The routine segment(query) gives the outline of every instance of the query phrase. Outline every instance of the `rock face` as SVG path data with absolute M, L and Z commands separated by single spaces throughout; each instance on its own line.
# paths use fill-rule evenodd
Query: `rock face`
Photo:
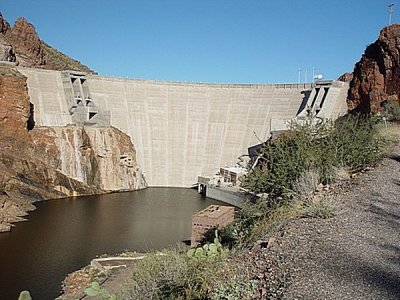
M 60 52 L 54 49 L 41 40 L 33 25 L 23 18 L 19 18 L 11 28 L 0 13 L 0 61 L 16 62 L 16 64 L 20 66 L 42 68 L 56 70 L 73 70 L 92 73 L 93 71 L 88 68 L 77 61 L 72 59 Z
M 10 28 L 9 24 L 5 21 L 0 12 L 0 61 L 15 62 L 16 60 L 16 56 L 13 48 L 10 43 L 5 37 L 6 32 L 10 30 Z
M 343 74 L 337 79 L 338 81 L 349 82 L 353 79 L 353 74 L 351 73 L 345 73 Z
M 46 141 L 46 154 L 53 155 L 54 160 L 51 164 L 63 174 L 78 181 L 105 191 L 111 191 L 132 190 L 144 188 L 146 185 L 136 161 L 136 152 L 130 139 L 127 135 L 115 128 L 84 128 L 73 126 L 66 127 L 43 127 L 33 130 L 34 138 L 36 140 Z M 70 195 L 75 192 L 65 186 L 57 186 L 55 188 Z
M 350 87 L 348 95 L 348 107 L 350 111 L 367 114 L 381 110 L 381 103 L 385 101 L 399 101 L 400 87 L 400 25 L 396 24 L 387 27 L 382 30 L 377 41 L 367 47 L 364 54 L 359 62 L 355 66 L 353 74 L 353 78 L 350 83 Z
M 33 25 L 23 18 L 19 18 L 15 23 L 13 27 L 7 35 L 9 39 L 14 47 L 17 54 L 18 61 L 20 65 L 27 66 L 46 65 L 46 60 L 42 43 Z
M 112 191 L 131 190 L 142 188 L 146 185 L 136 161 L 136 153 L 130 138 L 125 134 L 114 128 L 91 128 L 85 129 L 72 126 L 66 127 L 52 127 L 33 128 L 32 121 L 32 106 L 29 100 L 27 89 L 26 78 L 10 66 L 0 64 L 0 231 L 10 230 L 10 223 L 21 220 L 27 211 L 34 209 L 32 202 L 47 199 L 52 199 L 70 196 L 96 194 Z

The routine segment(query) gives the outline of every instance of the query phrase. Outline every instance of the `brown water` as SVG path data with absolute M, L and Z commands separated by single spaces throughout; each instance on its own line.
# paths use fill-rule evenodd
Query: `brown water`
M 193 212 L 198 211 L 212 204 L 221 204 L 220 202 L 200 196 L 196 190 L 169 188 L 150 188 L 145 190 L 133 192 L 45 201 L 36 204 L 38 209 L 30 214 L 28 222 L 17 223 L 10 233 L 0 233 L 0 300 L 10 300 L 17 299 L 20 291 L 25 289 L 30 291 L 34 300 L 53 299 L 58 296 L 61 289 L 61 283 L 67 274 L 89 264 L 91 260 L 98 255 L 106 253 L 112 254 L 121 252 L 125 250 L 146 251 L 152 249 L 160 249 L 190 239 L 191 216 Z

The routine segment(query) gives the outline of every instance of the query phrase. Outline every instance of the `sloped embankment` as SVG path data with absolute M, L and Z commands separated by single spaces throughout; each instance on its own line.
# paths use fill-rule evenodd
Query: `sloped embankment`
M 340 210 L 337 216 L 328 220 L 316 219 L 300 219 L 292 221 L 279 232 L 271 248 L 254 247 L 250 253 L 249 261 L 255 268 L 259 278 L 263 280 L 262 299 L 400 299 L 400 269 L 398 263 L 400 248 L 400 144 L 394 147 L 391 155 L 383 160 L 378 167 L 363 174 L 349 185 L 337 191 L 336 200 Z

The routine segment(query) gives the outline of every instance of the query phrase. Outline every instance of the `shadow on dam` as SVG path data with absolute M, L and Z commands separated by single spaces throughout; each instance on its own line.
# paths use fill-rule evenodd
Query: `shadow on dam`
M 217 201 L 202 197 L 196 190 L 173 188 L 151 188 L 140 191 L 46 201 L 36 203 L 37 209 L 28 216 L 29 221 L 17 223 L 10 233 L 0 233 L 0 299 L 16 300 L 21 290 L 30 290 L 34 300 L 54 299 L 60 293 L 62 281 L 66 275 L 90 263 L 91 259 L 103 253 L 114 254 L 125 250 L 136 251 L 147 251 L 151 249 L 161 249 L 175 244 L 190 238 L 191 228 L 191 216 L 194 212 L 202 209 L 212 204 L 222 204 Z

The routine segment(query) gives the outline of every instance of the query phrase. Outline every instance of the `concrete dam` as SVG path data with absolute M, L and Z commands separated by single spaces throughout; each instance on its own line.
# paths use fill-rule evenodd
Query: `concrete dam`
M 189 187 L 196 183 L 198 175 L 212 176 L 222 167 L 237 165 L 239 157 L 247 153 L 247 148 L 268 139 L 272 131 L 284 130 L 286 120 L 305 118 L 309 116 L 334 119 L 348 111 L 346 103 L 348 83 L 336 81 L 326 81 L 309 84 L 220 84 L 168 82 L 132 79 L 111 78 L 71 71 L 57 71 L 23 68 L 17 69 L 27 77 L 30 100 L 34 105 L 34 117 L 37 126 L 64 126 L 68 125 L 104 127 L 111 125 L 121 130 L 130 136 L 136 148 L 137 160 L 149 186 L 182 187 Z

